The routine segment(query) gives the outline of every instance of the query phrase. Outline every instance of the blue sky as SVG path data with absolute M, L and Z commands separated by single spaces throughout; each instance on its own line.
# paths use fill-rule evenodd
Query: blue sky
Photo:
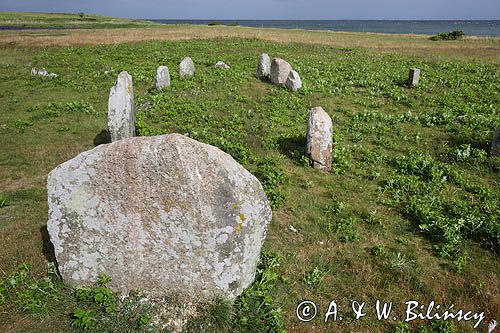
M 471 20 L 475 19 L 500 20 L 500 0 L 329 0 L 195 0 L 0 0 L 0 11 L 64 12 L 83 12 L 121 17 L 140 18 L 193 19 L 411 19 L 458 19 Z

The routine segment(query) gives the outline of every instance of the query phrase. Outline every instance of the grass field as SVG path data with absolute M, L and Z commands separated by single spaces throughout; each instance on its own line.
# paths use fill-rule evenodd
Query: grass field
M 229 27 L 170 26 L 161 28 L 0 32 L 0 289 L 0 332 L 77 332 L 93 326 L 94 332 L 153 331 L 149 310 L 133 302 L 122 304 L 107 290 L 105 278 L 94 288 L 76 291 L 61 284 L 46 268 L 51 259 L 46 234 L 47 208 L 45 184 L 47 173 L 59 164 L 100 143 L 106 124 L 108 93 L 119 72 L 126 69 L 133 77 L 136 100 L 138 136 L 177 132 L 223 149 L 260 179 L 273 206 L 273 218 L 256 282 L 233 306 L 218 302 L 206 306 L 202 316 L 190 324 L 191 331 L 238 332 L 381 332 L 475 332 L 472 322 L 417 320 L 403 323 L 405 301 L 436 302 L 448 310 L 448 306 L 486 314 L 479 331 L 486 331 L 487 324 L 500 316 L 500 159 L 487 156 L 493 133 L 500 123 L 500 39 L 471 38 L 457 41 L 433 42 L 422 36 L 293 31 Z M 314 106 L 322 106 L 332 118 L 334 126 L 334 166 L 329 175 L 310 168 L 304 153 L 307 111 Z M 254 78 L 258 55 L 263 52 L 288 60 L 303 78 L 303 88 L 296 94 Z M 294 316 L 297 305 L 304 300 L 316 301 L 322 316 L 334 298 L 338 303 L 343 321 L 325 323 L 319 318 L 303 324 Z M 172 76 L 172 87 L 161 92 L 153 90 L 156 67 L 167 64 Z M 374 308 L 377 299 L 394 303 L 396 320 L 377 321 Z M 198 69 L 193 79 L 181 80 L 176 69 L 181 58 L 190 55 Z M 421 84 L 417 89 L 404 86 L 410 67 L 422 68 Z M 367 303 L 367 316 L 355 321 L 350 307 L 351 300 Z M 44 68 L 59 75 L 56 79 L 30 76 L 30 67 Z M 212 67 L 220 59 L 232 67 L 226 71 Z M 211 318 L 220 326 L 206 327 Z
M 69 28 L 73 29 L 80 28 L 90 29 L 101 28 L 120 28 L 139 27 L 158 26 L 158 24 L 148 21 L 119 18 L 82 13 L 53 13 L 49 14 L 45 13 L 6 12 L 5 12 L 0 12 L 0 27 L 37 28 Z

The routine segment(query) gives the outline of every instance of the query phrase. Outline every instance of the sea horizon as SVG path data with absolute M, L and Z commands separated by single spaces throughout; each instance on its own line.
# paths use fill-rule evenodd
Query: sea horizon
M 458 30 L 462 30 L 466 35 L 479 36 L 487 36 L 496 37 L 500 36 L 500 20 L 284 20 L 280 19 L 274 20 L 211 19 L 148 19 L 146 20 L 164 24 L 200 24 L 204 25 L 213 22 L 219 22 L 225 25 L 237 23 L 242 26 L 264 28 L 298 29 L 309 30 L 322 30 L 348 32 L 365 32 L 398 34 L 414 34 L 431 35 Z

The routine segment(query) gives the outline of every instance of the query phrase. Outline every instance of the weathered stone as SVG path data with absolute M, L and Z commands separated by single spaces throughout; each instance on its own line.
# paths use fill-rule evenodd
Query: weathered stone
M 180 77 L 193 76 L 195 72 L 195 66 L 193 60 L 189 57 L 185 57 L 181 62 L 179 66 L 179 71 Z
M 417 86 L 419 85 L 420 75 L 420 69 L 415 68 L 411 68 L 413 69 L 410 69 L 408 83 L 409 86 Z
M 159 66 L 157 69 L 156 82 L 156 86 L 157 90 L 160 90 L 171 85 L 171 81 L 168 67 L 164 66 Z
M 54 73 L 50 73 L 44 68 L 37 70 L 36 68 L 32 68 L 31 70 L 31 74 L 34 75 L 42 76 L 47 77 L 57 77 L 58 75 Z
M 271 73 L 271 62 L 270 58 L 268 54 L 264 53 L 259 56 L 259 59 L 256 73 L 256 77 L 263 79 L 266 79 L 270 77 Z
M 299 75 L 296 71 L 292 70 L 291 70 L 287 79 L 286 83 L 286 87 L 291 90 L 294 91 L 296 91 L 302 87 L 302 83 L 301 79 Z
M 271 64 L 271 82 L 274 84 L 280 85 L 284 85 L 285 84 L 292 69 L 291 65 L 287 62 L 285 60 L 278 58 L 274 58 Z
M 308 129 L 307 136 L 306 155 L 310 158 L 312 165 L 315 169 L 321 170 L 327 172 L 331 171 L 332 157 L 332 148 L 333 144 L 332 133 L 332 121 L 328 114 L 320 106 L 309 110 L 308 121 Z
M 139 289 L 153 296 L 177 295 L 205 299 L 217 296 L 233 299 L 253 282 L 257 263 L 272 213 L 267 199 L 259 181 L 227 154 L 215 147 L 201 143 L 179 134 L 172 134 L 154 137 L 136 137 L 98 146 L 60 165 L 49 174 L 47 182 L 49 209 L 48 229 L 63 279 L 72 285 L 90 285 L 101 272 L 112 277 L 111 288 L 124 294 L 134 289 Z
M 134 98 L 132 77 L 125 71 L 119 73 L 115 86 L 111 87 L 108 104 L 108 128 L 112 142 L 123 139 L 133 137 L 135 136 L 135 115 Z
M 226 69 L 230 69 L 230 66 L 226 64 L 222 61 L 218 61 L 215 65 L 216 68 Z
M 500 156 L 500 127 L 498 127 L 494 135 L 490 152 L 491 157 L 492 156 Z

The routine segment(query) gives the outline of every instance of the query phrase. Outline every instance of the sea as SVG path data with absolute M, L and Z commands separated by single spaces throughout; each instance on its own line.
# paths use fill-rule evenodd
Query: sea
M 323 30 L 353 32 L 365 32 L 399 34 L 417 34 L 432 35 L 444 32 L 449 32 L 457 30 L 462 30 L 466 35 L 481 36 L 500 36 L 500 20 L 176 20 L 169 19 L 165 20 L 151 20 L 159 23 L 170 24 L 195 24 L 206 25 L 212 22 L 217 21 L 223 24 L 228 25 L 232 23 L 237 23 L 242 26 L 253 27 L 290 29 Z

